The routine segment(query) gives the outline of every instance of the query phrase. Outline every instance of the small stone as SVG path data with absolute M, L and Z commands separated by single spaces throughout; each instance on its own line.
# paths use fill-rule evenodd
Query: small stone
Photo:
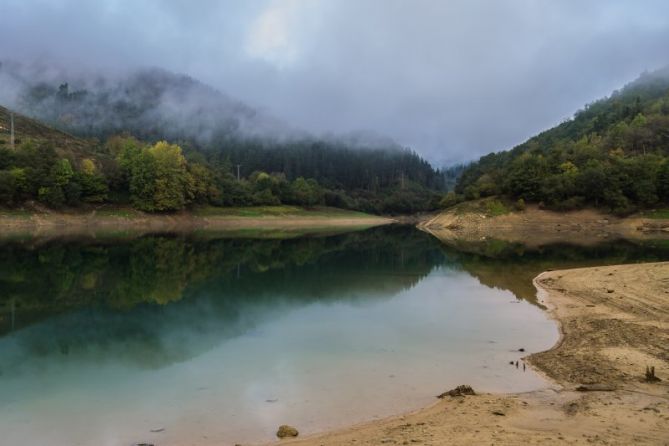
M 493 414 L 497 416 L 505 416 L 505 413 L 501 411 L 495 410 L 496 411 L 492 411 L 492 415 Z
M 281 425 L 278 430 L 276 434 L 278 438 L 294 437 L 298 437 L 299 433 L 297 429 L 291 426 L 287 425 Z

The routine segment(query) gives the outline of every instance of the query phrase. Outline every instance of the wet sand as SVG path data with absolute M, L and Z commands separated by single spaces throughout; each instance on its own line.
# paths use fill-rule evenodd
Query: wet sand
M 447 397 L 432 406 L 417 412 L 310 437 L 279 442 L 292 445 L 375 445 L 382 444 L 461 445 L 484 444 L 505 445 L 534 444 L 669 445 L 669 262 L 575 269 L 546 272 L 534 279 L 540 298 L 560 325 L 562 338 L 553 349 L 526 357 L 527 363 L 552 381 L 553 385 L 548 389 L 520 394 L 480 394 L 473 396 Z M 662 381 L 650 382 L 645 380 L 646 366 L 654 366 L 656 375 Z M 435 393 L 446 389 L 435 389 Z

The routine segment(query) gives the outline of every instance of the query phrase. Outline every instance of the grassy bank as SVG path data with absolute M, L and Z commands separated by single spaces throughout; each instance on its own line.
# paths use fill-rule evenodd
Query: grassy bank
M 392 219 L 347 210 L 325 207 L 305 208 L 290 206 L 265 206 L 261 207 L 233 208 L 200 207 L 187 212 L 156 214 L 145 213 L 131 208 L 119 207 L 103 207 L 94 209 L 61 211 L 13 209 L 0 210 L 0 237 L 11 237 L 35 234 L 50 236 L 73 236 L 80 234 L 119 232 L 149 233 L 207 231 L 228 231 L 247 234 L 257 234 L 263 231 L 278 231 L 288 233 L 351 229 L 358 229 L 392 223 Z

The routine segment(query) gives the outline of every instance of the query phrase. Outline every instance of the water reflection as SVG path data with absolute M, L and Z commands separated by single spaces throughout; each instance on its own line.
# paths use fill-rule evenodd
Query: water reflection
M 2 373 L 20 373 L 26 360 L 54 355 L 87 357 L 90 361 L 120 360 L 151 369 L 196 356 L 224 340 L 250 331 L 288 309 L 316 302 L 364 301 L 389 298 L 419 282 L 438 266 L 465 271 L 489 287 L 512 291 L 517 297 L 536 303 L 532 278 L 545 269 L 669 259 L 668 241 L 643 242 L 617 241 L 594 246 L 552 245 L 534 249 L 495 240 L 449 247 L 412 228 L 399 226 L 340 235 L 287 239 L 242 239 L 212 238 L 201 235 L 147 236 L 131 240 L 98 242 L 94 240 L 51 241 L 37 247 L 25 242 L 7 242 L 0 247 L 0 335 L 24 328 L 0 350 Z
M 154 442 L 162 444 L 192 444 L 193 435 L 205 432 L 212 443 L 271 440 L 276 425 L 291 421 L 309 431 L 337 427 L 422 406 L 447 387 L 466 382 L 484 390 L 523 391 L 546 385 L 540 377 L 507 364 L 521 357 L 520 345 L 529 353 L 550 347 L 557 337 L 555 326 L 535 304 L 531 278 L 543 269 L 594 264 L 669 259 L 668 244 L 617 242 L 590 248 L 556 245 L 535 249 L 493 241 L 462 246 L 448 246 L 414 228 L 397 226 L 339 235 L 278 239 L 225 238 L 219 235 L 199 234 L 96 240 L 8 241 L 0 244 L 0 402 L 0 430 L 10 444 L 134 444 L 155 427 L 169 426 Z M 528 301 L 514 305 L 515 296 Z
M 3 254 L 0 264 L 0 314 L 3 332 L 23 328 L 0 349 L 0 372 L 21 373 L 25 362 L 34 364 L 35 358 L 55 355 L 84 357 L 91 361 L 123 361 L 144 367 L 155 368 L 201 354 L 223 340 L 252 330 L 290 308 L 320 302 L 352 300 L 359 303 L 372 299 L 386 299 L 416 284 L 440 262 L 440 246 L 426 235 L 406 227 L 335 236 L 283 240 L 213 239 L 179 236 L 144 237 L 120 243 L 97 243 L 89 241 L 53 242 L 34 248 L 12 242 L 0 248 Z
M 536 247 L 529 247 L 519 243 L 513 243 L 500 240 L 490 239 L 478 242 L 458 242 L 444 246 L 444 251 L 451 262 L 477 278 L 482 284 L 491 287 L 510 291 L 519 298 L 536 304 L 536 290 L 532 282 L 533 278 L 542 272 L 551 269 L 562 269 L 641 262 L 648 262 L 669 260 L 669 239 L 649 240 L 609 240 L 587 246 L 563 243 Z

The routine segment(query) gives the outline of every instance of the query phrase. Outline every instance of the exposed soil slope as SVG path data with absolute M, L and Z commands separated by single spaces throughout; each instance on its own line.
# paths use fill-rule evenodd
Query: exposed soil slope
M 637 217 L 619 218 L 592 210 L 584 210 L 561 213 L 539 209 L 533 206 L 521 212 L 512 212 L 495 216 L 458 207 L 445 211 L 421 223 L 419 227 L 444 241 L 460 240 L 471 241 L 492 238 L 515 242 L 522 242 L 529 246 L 538 246 L 553 243 L 566 242 L 584 244 L 594 244 L 606 239 L 629 238 L 648 238 L 669 237 L 669 220 Z

